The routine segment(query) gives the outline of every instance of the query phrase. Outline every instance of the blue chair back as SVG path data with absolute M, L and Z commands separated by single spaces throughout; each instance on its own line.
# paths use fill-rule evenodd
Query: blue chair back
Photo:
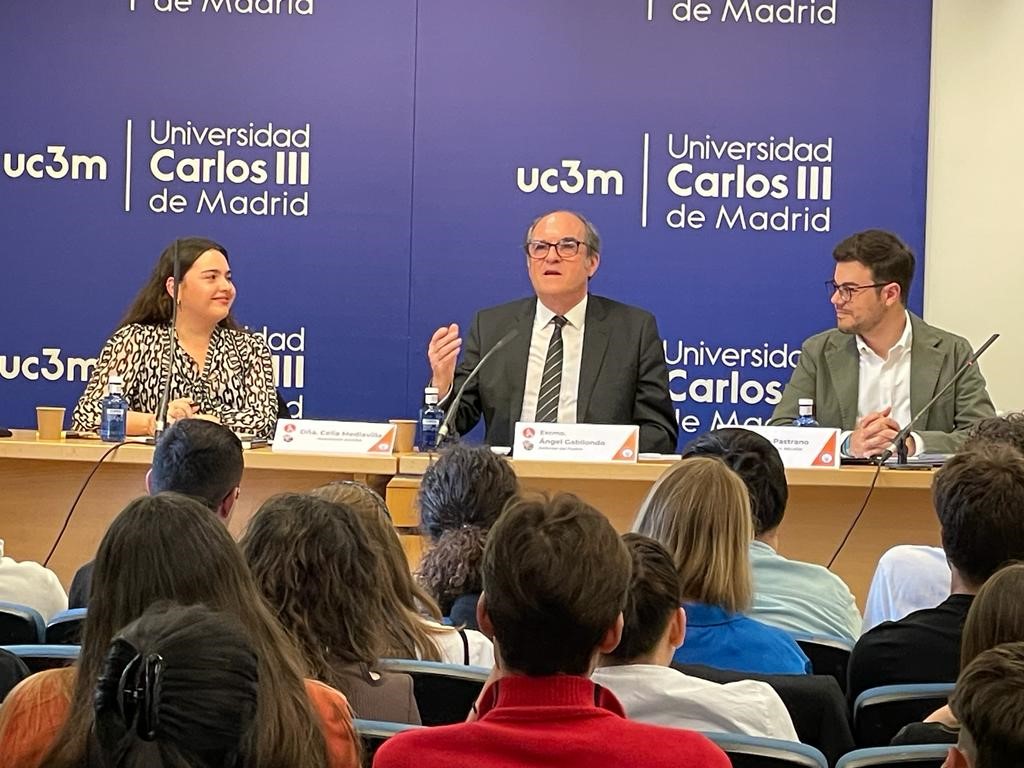
M 45 634 L 45 623 L 40 613 L 30 606 L 14 603 L 0 601 L 0 644 L 28 644 L 44 642 Z
M 945 705 L 954 687 L 953 683 L 913 684 L 882 686 L 866 690 L 857 697 L 853 710 L 855 742 L 861 748 L 888 746 L 895 735 L 904 725 L 921 721 L 937 709 Z
M 825 755 L 815 748 L 796 742 L 726 733 L 708 732 L 705 735 L 727 753 L 734 768 L 830 768 Z
M 935 744 L 892 747 L 882 747 L 857 750 L 841 757 L 835 768 L 941 768 L 950 746 Z
M 382 744 L 393 735 L 404 731 L 417 729 L 423 727 L 404 723 L 370 720 L 355 718 L 352 723 L 361 741 L 364 765 L 370 766 L 377 751 Z
M 846 639 L 820 635 L 806 635 L 794 634 L 793 638 L 811 661 L 814 674 L 833 676 L 840 685 L 841 690 L 845 693 L 847 684 L 847 670 L 854 643 Z
M 76 608 L 63 611 L 52 617 L 46 626 L 45 635 L 45 643 L 53 645 L 63 644 L 74 645 L 80 644 L 82 627 L 85 620 L 86 608 Z
M 409 674 L 413 678 L 414 693 L 422 724 L 426 726 L 453 724 L 464 721 L 480 693 L 490 673 L 486 668 L 420 660 L 382 659 L 379 664 L 379 669 Z
M 19 657 L 33 673 L 49 669 L 71 666 L 78 658 L 81 646 L 72 645 L 22 644 L 24 645 L 10 645 L 0 646 L 5 650 Z

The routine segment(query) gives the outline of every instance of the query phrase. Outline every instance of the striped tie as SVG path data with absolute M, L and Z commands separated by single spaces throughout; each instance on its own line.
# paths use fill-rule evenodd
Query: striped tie
M 552 320 L 554 326 L 549 344 L 539 391 L 535 422 L 557 422 L 562 375 L 563 353 L 562 328 L 568 322 L 564 316 L 555 316 Z

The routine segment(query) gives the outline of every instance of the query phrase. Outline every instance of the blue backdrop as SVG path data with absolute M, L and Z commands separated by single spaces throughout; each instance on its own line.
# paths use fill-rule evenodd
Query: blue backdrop
M 380 420 L 414 413 L 428 372 L 424 345 L 435 327 L 452 321 L 467 325 L 477 308 L 525 295 L 530 289 L 520 246 L 525 226 L 538 213 L 557 206 L 578 209 L 596 222 L 605 243 L 592 291 L 649 308 L 658 317 L 684 435 L 733 419 L 761 419 L 771 412 L 804 337 L 834 322 L 823 284 L 832 274 L 831 248 L 845 235 L 874 225 L 898 232 L 923 256 L 931 6 L 929 0 L 776 1 L 520 0 L 516 3 L 400 0 L 124 0 L 96 2 L 14 0 L 0 6 L 4 108 L 0 128 L 0 221 L 6 278 L 0 320 L 0 424 L 30 426 L 37 403 L 74 405 L 93 359 L 163 249 L 176 235 L 203 234 L 227 245 L 238 287 L 237 316 L 269 340 L 278 362 L 281 387 L 297 416 Z M 921 307 L 921 270 L 911 292 L 911 308 Z

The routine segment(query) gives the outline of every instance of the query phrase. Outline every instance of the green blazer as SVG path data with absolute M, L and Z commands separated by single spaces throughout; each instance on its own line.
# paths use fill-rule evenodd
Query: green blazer
M 808 338 L 803 344 L 799 361 L 768 424 L 776 425 L 790 424 L 798 413 L 798 398 L 814 398 L 816 418 L 821 425 L 848 430 L 855 430 L 857 419 L 859 373 L 859 355 L 855 336 L 832 329 Z M 967 429 L 981 419 L 994 416 L 995 412 L 978 365 L 973 365 L 956 385 L 934 404 L 914 428 L 923 441 L 923 450 L 933 453 L 951 453 L 957 451 L 965 438 Z M 954 374 L 972 352 L 969 342 L 965 339 L 929 325 L 911 312 L 912 333 L 910 397 L 912 414 L 916 414 Z

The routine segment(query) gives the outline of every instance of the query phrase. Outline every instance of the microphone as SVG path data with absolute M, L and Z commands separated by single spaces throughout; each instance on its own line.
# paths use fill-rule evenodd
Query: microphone
M 898 464 L 907 464 L 907 456 L 906 439 L 910 434 L 914 425 L 966 372 L 1001 334 L 993 333 L 982 346 L 969 357 L 935 396 L 925 404 L 897 434 L 892 443 L 877 459 L 879 464 L 885 463 L 896 452 Z
M 175 329 L 178 310 L 178 303 L 180 276 L 179 240 L 175 239 L 173 246 L 173 284 L 171 320 L 168 330 L 168 344 L 167 371 L 154 423 L 154 441 L 158 440 L 167 425 L 167 417 L 173 372 L 174 354 L 176 343 Z
M 466 387 L 474 378 L 490 357 L 513 339 L 518 336 L 519 332 L 518 328 L 514 328 L 507 333 L 482 357 L 463 382 L 453 400 L 444 421 L 438 431 L 435 447 L 439 446 L 447 436 Z

